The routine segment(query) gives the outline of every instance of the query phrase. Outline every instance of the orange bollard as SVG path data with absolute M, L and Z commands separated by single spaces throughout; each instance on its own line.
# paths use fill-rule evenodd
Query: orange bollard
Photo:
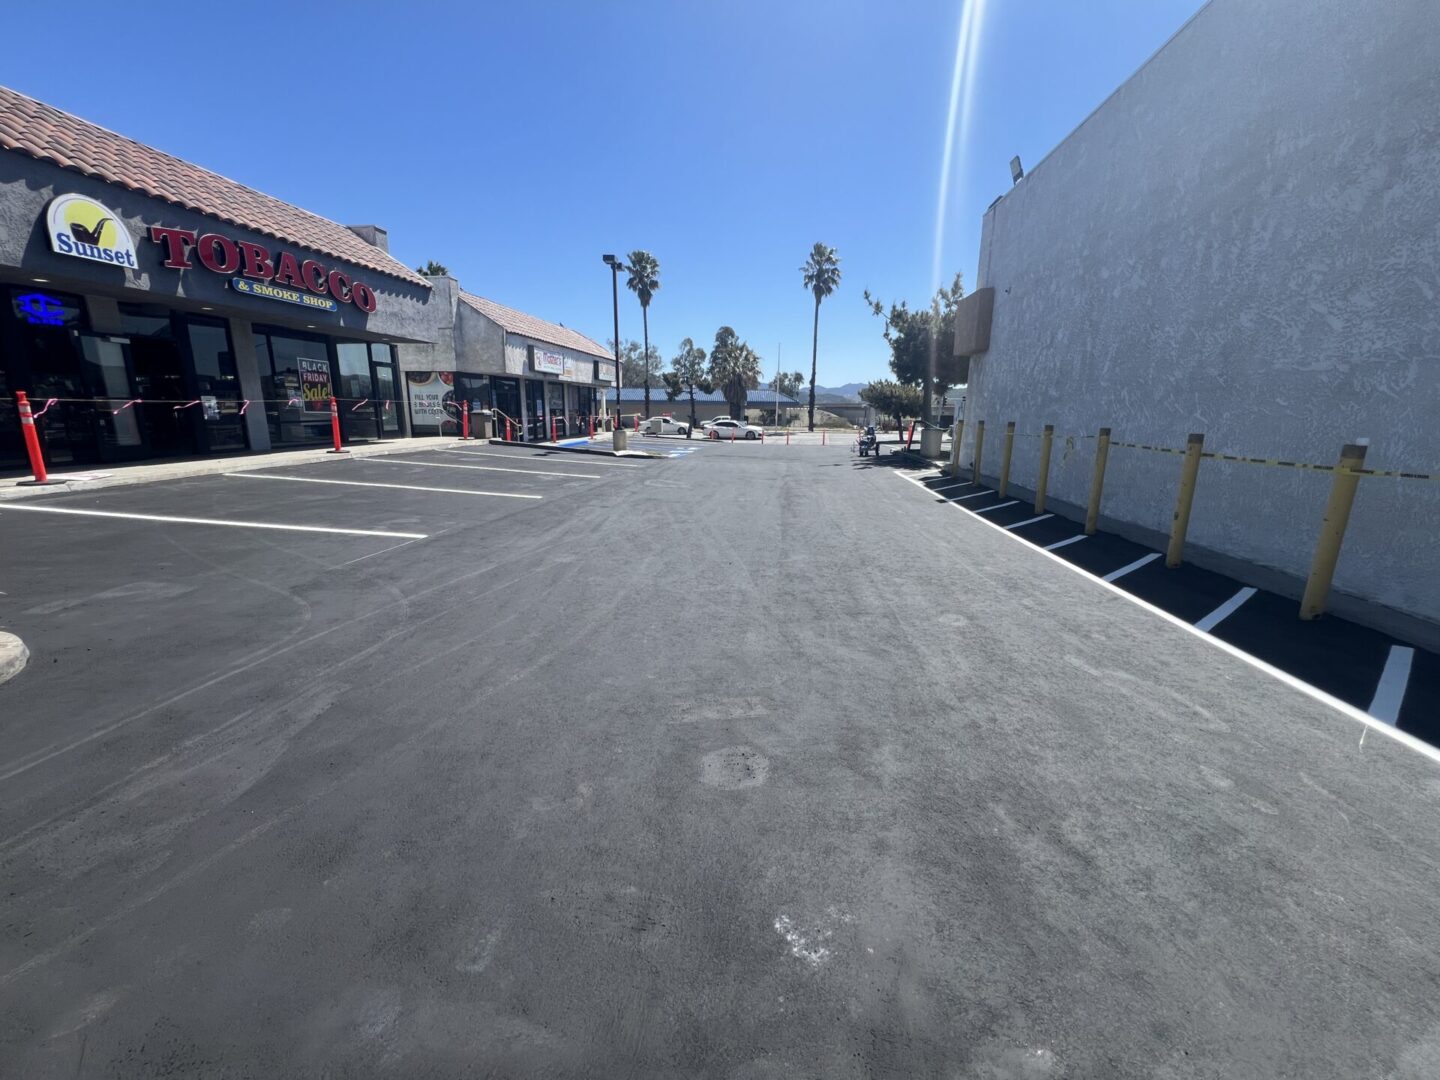
M 341 430 L 337 398 L 332 394 L 330 400 L 332 435 L 334 448 L 326 453 L 337 454 L 349 453 L 341 446 Z
M 23 438 L 33 474 L 33 480 L 18 482 L 23 486 L 48 486 L 65 483 L 63 480 L 49 480 L 34 422 L 31 405 L 26 392 L 16 391 L 17 406 Z
M 465 400 L 462 404 L 462 432 L 461 437 L 462 441 L 466 441 L 470 440 L 470 402 Z
M 910 450 L 913 443 L 913 438 L 915 423 L 913 419 L 909 427 L 906 439 L 906 451 Z
M 506 422 L 506 429 L 505 440 L 507 442 L 512 441 L 512 430 L 511 421 L 507 415 Z
M 556 418 L 552 416 L 551 421 L 551 441 L 554 442 L 558 441 L 556 432 L 557 430 L 557 423 Z

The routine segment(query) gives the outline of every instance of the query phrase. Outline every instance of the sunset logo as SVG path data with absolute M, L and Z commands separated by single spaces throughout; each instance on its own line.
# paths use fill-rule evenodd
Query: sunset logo
M 135 247 L 128 231 L 114 212 L 90 198 L 75 194 L 57 196 L 49 206 L 47 220 L 52 249 L 58 253 L 88 260 L 131 268 L 137 267 Z

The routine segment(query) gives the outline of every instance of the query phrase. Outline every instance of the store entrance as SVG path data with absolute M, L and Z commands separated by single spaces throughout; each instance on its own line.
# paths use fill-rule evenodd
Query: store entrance
M 548 439 L 547 425 L 545 417 L 545 385 L 541 380 L 527 379 L 525 383 L 525 393 L 527 441 L 537 442 Z
M 198 406 L 192 406 L 180 348 L 174 337 L 169 313 L 153 315 L 136 311 L 125 311 L 131 305 L 122 305 L 122 330 L 129 339 L 129 356 L 135 397 L 141 401 L 132 408 L 138 410 L 147 457 L 174 457 L 195 454 L 198 449 L 198 425 L 201 414 Z

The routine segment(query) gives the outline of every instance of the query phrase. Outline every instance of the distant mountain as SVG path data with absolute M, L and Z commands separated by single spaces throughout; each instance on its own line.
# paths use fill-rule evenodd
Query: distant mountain
M 816 397 L 817 401 L 827 400 L 837 402 L 858 402 L 858 391 L 869 383 L 853 382 L 834 387 L 816 386 Z

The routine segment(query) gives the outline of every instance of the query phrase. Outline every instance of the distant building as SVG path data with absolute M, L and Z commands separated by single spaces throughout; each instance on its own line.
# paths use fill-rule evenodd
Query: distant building
M 753 423 L 774 424 L 777 406 L 782 425 L 792 418 L 795 410 L 803 408 L 803 404 L 791 397 L 777 394 L 768 388 L 749 391 L 746 406 L 746 419 Z M 663 383 L 651 388 L 651 415 L 669 415 L 686 420 L 690 415 L 690 399 L 688 393 L 683 393 L 673 401 L 667 398 L 666 391 Z M 701 422 L 731 413 L 730 406 L 719 392 L 703 393 L 696 391 L 696 419 Z M 622 416 L 632 417 L 637 414 L 644 416 L 644 385 L 636 387 L 628 386 L 621 389 Z M 614 394 L 612 390 L 609 397 L 613 404 Z

